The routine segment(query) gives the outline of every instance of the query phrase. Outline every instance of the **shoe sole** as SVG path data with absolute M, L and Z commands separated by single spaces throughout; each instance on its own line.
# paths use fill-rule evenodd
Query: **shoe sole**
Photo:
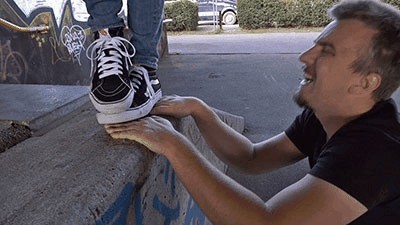
M 99 100 L 98 100 L 91 92 L 89 96 L 91 101 L 93 105 L 96 109 L 98 111 L 107 114 L 119 113 L 123 112 L 129 108 L 134 98 L 134 92 L 131 90 L 124 98 L 116 102 L 109 103 L 111 102 L 106 103 Z
M 153 107 L 155 103 L 157 103 L 160 98 L 162 97 L 162 93 L 160 89 L 159 91 L 155 93 L 154 97 L 150 99 L 146 102 L 140 106 L 135 108 L 130 108 L 127 110 L 123 112 L 114 114 L 98 113 L 96 114 L 97 120 L 99 124 L 110 124 L 121 123 L 125 122 L 139 119 L 149 114 Z

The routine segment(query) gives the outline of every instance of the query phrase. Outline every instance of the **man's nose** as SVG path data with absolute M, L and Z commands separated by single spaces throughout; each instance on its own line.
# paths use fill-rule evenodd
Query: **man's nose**
M 303 52 L 299 55 L 299 60 L 304 63 L 307 64 L 309 64 L 315 61 L 317 54 L 316 46 L 315 45 L 313 46 L 307 50 Z

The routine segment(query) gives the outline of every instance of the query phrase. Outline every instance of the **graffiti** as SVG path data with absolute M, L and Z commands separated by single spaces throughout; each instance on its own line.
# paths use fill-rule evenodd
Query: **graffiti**
M 129 207 L 130 207 L 133 193 L 133 186 L 130 182 L 125 185 L 120 195 L 107 211 L 103 214 L 101 218 L 95 222 L 95 225 L 117 224 L 120 225 L 127 224 L 127 218 Z
M 66 7 L 68 0 L 56 0 L 58 1 L 50 0 L 13 0 L 26 17 L 30 17 L 31 14 L 36 10 L 40 8 L 52 8 L 55 18 L 57 26 L 60 27 L 62 23 L 62 15 L 65 7 Z M 87 12 L 85 4 L 83 0 L 70 0 L 72 7 L 73 15 L 76 20 L 80 22 L 86 22 L 89 16 Z
M 158 195 L 155 195 L 153 199 L 153 208 L 163 215 L 164 219 L 165 219 L 163 225 L 170 225 L 172 221 L 174 221 L 178 219 L 180 212 L 180 206 L 179 202 L 175 208 L 173 208 L 169 207 L 165 204 L 161 202 Z
M 205 215 L 194 201 L 193 198 L 190 198 L 188 202 L 187 210 L 185 220 L 185 225 L 204 225 L 206 221 L 205 220 Z
M 66 26 L 63 27 L 61 32 L 62 36 L 62 41 L 63 45 L 67 48 L 68 52 L 78 61 L 79 65 L 81 65 L 80 59 L 80 55 L 83 49 L 84 51 L 84 45 L 86 38 L 86 36 L 84 31 L 82 27 L 78 25 L 74 25 L 70 28 Z
M 175 194 L 175 189 L 176 185 L 175 184 L 176 178 L 176 174 L 174 170 L 172 168 L 171 164 L 168 162 L 167 161 L 166 170 L 164 176 L 164 182 L 167 186 L 168 185 L 168 181 L 170 176 L 169 177 L 170 171 L 171 170 L 172 170 L 171 175 L 171 195 L 174 196 Z
M 2 83 L 16 83 L 14 84 L 24 83 L 27 76 L 28 68 L 27 62 L 22 54 L 16 51 L 13 51 L 11 47 L 11 41 L 7 40 L 4 45 L 0 43 L 0 79 Z
M 60 36 L 60 41 L 53 37 L 49 37 L 49 42 L 52 48 L 52 63 L 55 64 L 59 61 L 64 62 L 72 61 L 75 62 L 76 60 L 81 67 L 81 54 L 85 49 L 84 45 L 87 37 L 85 30 L 81 26 L 77 25 L 70 26 L 72 27 L 64 26 L 62 29 Z
M 82 22 L 86 22 L 89 16 L 88 11 L 87 13 L 85 2 L 82 0 L 71 0 L 73 16 L 75 19 L 76 20 Z
M 167 160 L 165 167 L 163 182 L 155 185 L 159 185 L 155 188 L 157 193 L 154 193 L 152 200 L 152 210 L 146 210 L 146 204 L 139 193 L 136 197 L 134 202 L 135 212 L 135 225 L 141 225 L 145 224 L 146 217 L 144 214 L 148 215 L 155 212 L 153 210 L 161 215 L 163 219 L 163 225 L 181 224 L 188 225 L 202 225 L 206 224 L 206 218 L 205 216 L 193 199 L 185 190 L 185 193 L 176 191 L 176 185 L 182 185 L 176 178 L 176 174 L 169 162 Z M 172 202 L 177 202 L 174 207 L 170 207 Z M 151 194 L 145 198 L 151 198 Z
M 62 14 L 67 3 L 67 0 L 60 0 L 56 1 L 52 0 L 13 0 L 16 4 L 25 15 L 25 16 L 29 18 L 32 13 L 33 12 L 39 8 L 41 8 L 45 7 L 52 8 L 53 10 L 57 25 L 60 26 L 62 18 Z
M 168 206 L 161 201 L 158 195 L 159 194 L 156 194 L 153 199 L 153 208 L 159 212 L 165 218 L 164 223 L 163 225 L 170 225 L 172 221 L 178 219 L 180 212 L 180 206 L 179 201 L 177 205 L 177 206 L 173 208 Z M 166 166 L 166 168 L 164 176 L 164 184 L 168 187 L 169 180 L 171 181 L 171 185 L 169 185 L 170 187 L 171 196 L 175 197 L 175 181 L 176 181 L 175 177 L 175 172 L 172 168 L 169 162 L 168 162 Z

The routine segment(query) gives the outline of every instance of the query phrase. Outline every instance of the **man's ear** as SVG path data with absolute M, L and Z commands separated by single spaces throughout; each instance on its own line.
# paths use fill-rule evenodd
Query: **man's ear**
M 365 77 L 366 81 L 366 90 L 367 88 L 370 92 L 371 93 L 373 92 L 380 86 L 381 82 L 382 79 L 380 74 L 376 73 L 371 73 Z
M 367 75 L 360 75 L 359 79 L 357 83 L 352 85 L 349 89 L 349 92 L 352 94 L 360 95 L 361 94 L 371 94 L 380 86 L 381 82 L 381 75 L 377 73 L 371 73 Z

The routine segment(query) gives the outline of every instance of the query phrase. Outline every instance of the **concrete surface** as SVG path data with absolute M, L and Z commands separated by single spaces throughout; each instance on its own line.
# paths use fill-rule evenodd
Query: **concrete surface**
M 157 156 L 149 167 L 149 176 L 135 198 L 135 225 L 143 224 L 148 225 L 164 224 L 177 225 L 207 225 L 211 224 L 178 179 L 170 164 L 166 158 Z M 194 143 L 198 150 L 217 168 L 222 172 L 226 172 L 227 166 L 219 160 L 212 152 L 201 135 L 192 118 L 188 117 L 182 119 L 176 127 L 180 131 Z M 243 131 L 244 126 L 244 122 L 243 118 L 227 114 L 217 110 L 218 113 L 224 122 L 238 131 Z M 196 176 L 196 171 L 193 171 L 193 176 Z
M 45 129 L 57 120 L 74 111 L 85 103 L 87 102 L 87 95 L 89 91 L 88 87 L 77 86 L 33 85 L 22 85 L 0 84 L 0 120 L 5 121 L 12 121 L 27 125 L 36 132 L 40 131 L 40 129 Z
M 0 195 L 1 206 L 0 217 L 0 224 L 94 224 L 95 220 L 102 215 L 118 196 L 127 182 L 133 182 L 133 187 L 140 180 L 140 176 L 145 176 L 146 161 L 149 156 L 148 152 L 143 149 L 139 151 L 139 147 L 128 147 L 126 142 L 115 142 L 105 133 L 103 128 L 96 122 L 93 111 L 88 107 L 84 111 L 60 126 L 41 136 L 30 138 L 6 151 L 0 154 L 0 174 L 1 180 L 0 187 L 2 191 Z M 132 165 L 135 165 L 135 170 L 132 170 Z
M 50 130 L 54 127 L 68 120 L 67 115 L 72 114 L 80 107 L 87 102 L 88 87 L 76 86 L 32 85 L 22 85 L 0 84 L 0 153 L 16 144 L 28 138 L 33 134 L 40 135 Z
M 95 111 L 89 102 L 89 98 L 86 94 L 83 98 L 86 102 L 74 114 L 65 116 L 69 119 L 41 135 L 29 138 L 0 154 L 0 203 L 0 224 L 153 224 L 162 224 L 169 220 L 169 224 L 193 224 L 190 222 L 202 217 L 204 224 L 207 224 L 204 216 L 176 177 L 167 160 L 163 157 L 152 154 L 142 146 L 131 141 L 112 139 L 98 123 L 95 118 Z M 225 166 L 211 153 L 195 126 L 192 118 L 184 118 L 180 120 L 172 120 L 178 130 L 188 137 L 209 160 L 222 171 L 226 170 Z M 241 133 L 244 127 L 243 118 L 218 111 L 222 119 Z M 45 87 L 41 90 L 39 86 L 34 86 L 31 91 L 39 96 L 57 95 L 65 92 L 63 87 L 56 86 L 50 91 Z M 26 98 L 18 103 L 45 107 L 53 101 L 33 100 Z M 87 87 L 75 87 L 75 93 L 87 91 Z M 28 91 L 16 84 L 15 89 Z M 168 214 L 172 209 L 176 214 Z M 67 100 L 64 107 L 69 108 Z M 54 117 L 48 117 L 50 123 Z M 52 100 L 59 98 L 46 98 Z M 28 119 L 32 117 L 27 113 Z M 61 110 L 62 106 L 56 108 Z

